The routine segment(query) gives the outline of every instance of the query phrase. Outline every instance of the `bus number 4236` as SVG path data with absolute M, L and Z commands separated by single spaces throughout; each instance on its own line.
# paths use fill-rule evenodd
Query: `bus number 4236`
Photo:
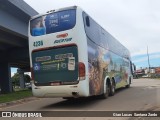
M 33 44 L 34 47 L 43 46 L 43 41 L 35 41 Z

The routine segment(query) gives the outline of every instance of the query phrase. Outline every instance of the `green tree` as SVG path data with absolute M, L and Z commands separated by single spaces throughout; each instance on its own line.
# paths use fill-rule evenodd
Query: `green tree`
M 12 76 L 11 80 L 12 78 L 12 82 L 14 86 L 19 86 L 19 81 L 20 77 L 18 73 L 16 73 Z
M 14 86 L 19 86 L 20 84 L 19 79 L 20 81 L 20 77 L 19 73 L 15 73 L 12 77 L 11 80 L 12 78 L 12 82 Z M 24 74 L 24 77 L 25 83 L 29 83 L 31 79 L 31 78 L 28 74 Z
M 24 74 L 24 78 L 26 83 L 29 83 L 31 80 L 31 78 L 28 74 Z

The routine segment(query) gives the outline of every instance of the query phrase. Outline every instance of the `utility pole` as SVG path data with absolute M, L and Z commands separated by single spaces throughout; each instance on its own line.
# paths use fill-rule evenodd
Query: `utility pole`
M 150 74 L 150 62 L 148 50 L 148 45 L 147 47 L 147 52 L 148 60 L 149 72 Z

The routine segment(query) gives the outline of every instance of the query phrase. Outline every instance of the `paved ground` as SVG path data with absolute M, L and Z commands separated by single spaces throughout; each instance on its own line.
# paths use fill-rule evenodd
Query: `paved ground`
M 79 110 L 84 111 L 160 111 L 160 80 L 148 79 L 134 79 L 132 84 L 130 88 L 126 89 L 127 88 L 120 89 L 116 92 L 115 96 L 109 97 L 109 98 L 105 100 L 94 98 L 90 98 L 72 101 L 64 100 L 60 98 L 45 98 L 27 102 L 3 108 L 0 109 L 0 111 L 59 111 L 65 110 L 68 111 L 75 111 Z M 160 120 L 160 118 L 146 118 L 142 117 L 136 118 L 127 118 L 129 117 L 121 118 L 115 117 L 109 118 L 105 118 L 101 117 L 101 119 L 118 120 L 128 120 L 126 119 L 133 120 Z M 87 119 L 97 120 L 97 118 L 86 117 L 72 118 L 68 117 L 64 119 L 71 120 L 77 119 L 84 120 L 89 120 Z M 61 120 L 65 118 L 57 117 L 56 120 Z M 46 120 L 49 119 L 54 119 L 52 118 L 46 118 Z M 84 113 L 80 113 L 78 114 L 82 114 Z M 39 120 L 40 118 L 36 119 Z

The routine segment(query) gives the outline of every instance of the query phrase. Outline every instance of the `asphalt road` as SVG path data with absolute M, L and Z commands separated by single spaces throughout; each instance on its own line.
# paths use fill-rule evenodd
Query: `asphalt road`
M 106 99 L 101 99 L 90 97 L 92 98 L 88 98 L 77 100 L 72 101 L 61 99 L 63 98 L 39 98 L 36 100 L 20 104 L 15 105 L 0 109 L 0 111 L 64 111 L 92 111 L 156 111 L 156 110 L 160 111 L 160 80 L 148 79 L 134 79 L 130 88 L 124 88 L 117 90 L 115 95 Z M 77 119 L 87 120 L 85 119 L 89 119 L 91 118 L 80 117 Z M 115 118 L 107 118 L 110 120 L 122 119 L 123 118 L 117 118 L 113 117 Z M 132 120 L 134 118 L 128 118 L 124 117 L 123 119 L 128 119 Z M 59 117 L 55 119 L 57 120 L 62 119 Z M 101 119 L 107 119 L 102 117 L 101 117 Z M 67 117 L 66 119 L 72 119 Z M 95 119 L 93 118 L 91 119 L 93 120 Z M 156 119 L 159 120 L 160 118 Z M 52 118 L 47 118 L 50 119 Z

